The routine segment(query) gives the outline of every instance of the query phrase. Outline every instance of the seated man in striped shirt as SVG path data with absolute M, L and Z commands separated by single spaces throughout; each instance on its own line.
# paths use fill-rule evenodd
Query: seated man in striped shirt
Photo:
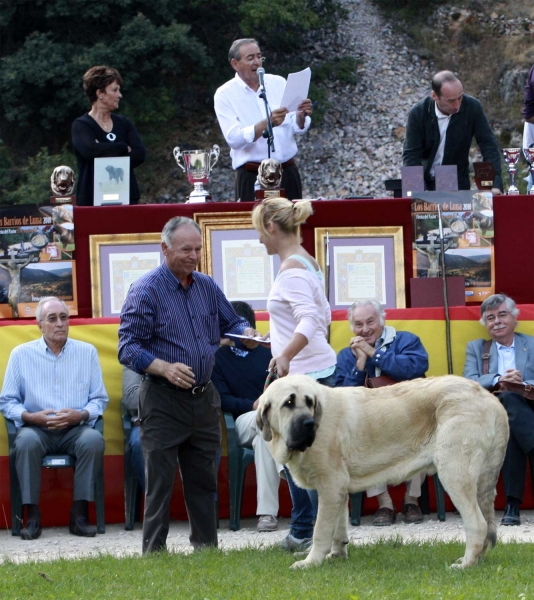
M 46 297 L 41 299 L 36 308 L 37 323 L 43 335 L 40 339 L 22 344 L 13 349 L 8 362 L 0 398 L 0 411 L 5 417 L 13 420 L 18 430 L 15 442 L 16 469 L 21 489 L 22 503 L 26 510 L 26 521 L 20 536 L 25 540 L 37 539 L 42 533 L 39 505 L 42 460 L 45 454 L 66 453 L 75 457 L 74 488 L 69 528 L 70 532 L 78 536 L 92 537 L 96 536 L 96 528 L 89 525 L 87 519 L 88 501 L 94 501 L 94 482 L 102 464 L 105 444 L 101 433 L 93 429 L 94 423 L 107 407 L 108 400 L 96 349 L 91 344 L 68 338 L 69 324 L 68 308 L 64 302 L 55 297 Z

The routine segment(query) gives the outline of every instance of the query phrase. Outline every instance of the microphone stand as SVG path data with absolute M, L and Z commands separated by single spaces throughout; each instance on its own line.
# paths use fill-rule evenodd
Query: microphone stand
M 259 95 L 264 101 L 266 117 L 267 127 L 263 132 L 262 136 L 267 139 L 268 145 L 268 158 L 272 157 L 271 156 L 271 151 L 275 153 L 274 141 L 274 137 L 272 123 L 270 115 L 271 113 L 268 102 L 266 94 L 265 84 L 263 83 L 261 86 L 261 91 Z

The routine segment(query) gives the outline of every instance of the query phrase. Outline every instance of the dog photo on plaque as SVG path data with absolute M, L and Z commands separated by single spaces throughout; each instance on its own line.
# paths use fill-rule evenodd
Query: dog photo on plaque
M 94 159 L 94 206 L 102 206 L 125 205 L 130 204 L 130 157 L 108 157 Z

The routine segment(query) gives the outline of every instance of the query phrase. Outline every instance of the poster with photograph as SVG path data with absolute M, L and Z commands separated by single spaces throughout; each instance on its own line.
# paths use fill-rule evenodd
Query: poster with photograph
M 68 204 L 54 205 L 33 205 L 0 206 L 0 318 L 13 318 L 34 317 L 37 304 L 41 298 L 48 296 L 56 296 L 65 301 L 72 316 L 77 314 L 73 206 Z
M 438 203 L 441 207 L 444 243 L 446 276 L 465 276 L 465 286 L 466 302 L 480 302 L 493 293 L 495 288 L 494 263 L 494 232 L 493 199 L 491 192 L 471 190 L 450 192 L 418 192 L 412 203 L 413 229 L 413 253 L 414 277 L 442 277 L 441 266 L 438 212 Z

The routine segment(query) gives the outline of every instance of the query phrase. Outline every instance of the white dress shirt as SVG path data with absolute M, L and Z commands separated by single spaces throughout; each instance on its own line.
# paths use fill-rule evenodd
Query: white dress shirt
M 14 420 L 17 428 L 23 425 L 21 416 L 23 412 L 36 412 L 47 409 L 58 410 L 64 408 L 70 408 L 78 410 L 86 410 L 89 414 L 89 425 L 93 425 L 95 419 L 103 413 L 109 401 L 104 384 L 96 348 L 90 344 L 68 338 L 58 357 L 53 353 L 42 337 L 37 340 L 22 344 L 12 350 L 6 369 L 0 400 L 0 411 L 7 418 Z
M 448 126 L 450 122 L 451 115 L 446 115 L 441 112 L 438 108 L 436 103 L 435 108 L 435 113 L 438 119 L 438 123 L 440 134 L 440 143 L 437 150 L 433 164 L 431 168 L 430 173 L 434 178 L 435 175 L 435 166 L 442 164 L 444 153 L 444 148 L 446 140 L 446 133 Z
M 494 386 L 498 382 L 500 377 L 504 375 L 508 369 L 516 369 L 515 364 L 515 341 L 508 347 L 496 342 L 496 345 L 498 353 L 498 373 L 493 379 L 492 383 Z
M 264 100 L 259 96 L 261 88 L 256 92 L 249 87 L 236 73 L 234 79 L 227 82 L 216 91 L 214 99 L 215 110 L 223 135 L 231 149 L 230 153 L 234 170 L 249 161 L 260 162 L 268 157 L 267 139 L 261 137 L 254 141 L 254 129 L 256 124 L 266 118 Z M 283 123 L 273 129 L 275 152 L 271 152 L 271 157 L 283 163 L 294 157 L 298 150 L 294 135 L 306 133 L 311 123 L 310 117 L 306 117 L 303 130 L 299 128 L 296 122 L 296 112 L 291 112 L 286 117 Z M 268 102 L 271 110 L 279 109 L 286 84 L 285 79 L 275 75 L 265 74 L 264 79 Z

